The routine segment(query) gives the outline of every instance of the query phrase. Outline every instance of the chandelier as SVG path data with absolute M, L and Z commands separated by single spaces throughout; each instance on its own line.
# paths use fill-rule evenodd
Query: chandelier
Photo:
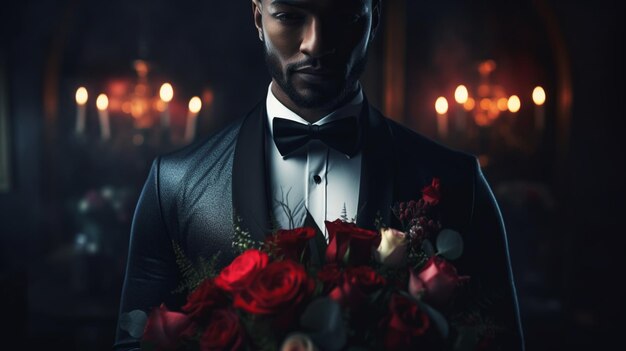
M 151 137 L 158 145 L 169 144 L 185 144 L 191 142 L 195 137 L 198 114 L 202 108 L 203 102 L 199 96 L 194 96 L 189 99 L 187 105 L 176 99 L 174 89 L 171 83 L 165 81 L 155 87 L 149 80 L 150 66 L 145 60 L 135 60 L 132 65 L 137 76 L 133 79 L 113 79 L 106 84 L 104 90 L 98 94 L 95 103 L 97 109 L 99 133 L 101 141 L 107 141 L 116 136 L 129 134 L 127 130 L 114 130 L 111 125 L 112 118 L 125 119 L 130 119 L 132 127 L 132 144 L 140 145 L 147 141 L 146 137 Z M 85 137 L 85 132 L 87 121 L 89 94 L 86 87 L 80 86 L 76 91 L 75 98 L 77 109 L 75 128 L 75 134 L 80 137 Z M 208 89 L 203 92 L 203 100 L 206 105 L 212 104 L 213 96 L 212 92 Z M 119 126 L 128 126 L 130 123 L 118 123 Z
M 465 84 L 459 84 L 454 91 L 454 104 L 450 105 L 446 96 L 439 96 L 435 102 L 435 110 L 437 114 L 437 132 L 440 139 L 448 139 L 450 119 L 451 118 L 455 133 L 463 134 L 475 127 L 482 129 L 492 126 L 498 121 L 503 119 L 514 120 L 522 107 L 522 101 L 518 95 L 509 95 L 503 86 L 493 83 L 491 77 L 496 68 L 496 62 L 492 60 L 487 60 L 480 63 L 477 68 L 480 77 L 473 92 Z M 545 122 L 544 104 L 546 100 L 545 90 L 540 86 L 536 86 L 531 94 L 534 107 L 534 130 L 539 133 L 543 131 Z M 450 109 L 455 114 L 449 118 L 448 114 Z

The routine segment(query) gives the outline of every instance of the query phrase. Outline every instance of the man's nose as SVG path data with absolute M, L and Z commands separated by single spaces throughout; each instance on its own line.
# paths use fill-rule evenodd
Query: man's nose
M 335 52 L 333 41 L 330 36 L 328 25 L 325 26 L 319 18 L 312 18 L 305 28 L 302 41 L 300 47 L 300 51 L 314 58 L 318 58 Z

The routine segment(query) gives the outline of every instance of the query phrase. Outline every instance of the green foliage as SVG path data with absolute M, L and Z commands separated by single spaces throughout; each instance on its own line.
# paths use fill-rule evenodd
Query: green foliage
M 348 222 L 347 211 L 345 202 L 344 202 L 342 210 L 341 215 L 340 217 L 343 222 Z
M 249 249 L 257 248 L 258 250 L 261 246 L 261 244 L 252 238 L 249 231 L 245 229 L 244 230 L 243 221 L 239 215 L 235 214 L 234 217 L 234 235 L 232 245 L 234 252 L 238 255 Z
M 209 259 L 199 258 L 198 262 L 194 265 L 177 242 L 172 241 L 172 245 L 174 250 L 177 264 L 181 273 L 182 278 L 180 284 L 173 292 L 176 293 L 189 293 L 199 286 L 205 279 L 211 279 L 217 275 L 217 261 L 221 252 L 218 252 Z

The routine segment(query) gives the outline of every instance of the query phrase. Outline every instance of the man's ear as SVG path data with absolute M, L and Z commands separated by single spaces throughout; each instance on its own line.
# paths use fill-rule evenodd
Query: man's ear
M 251 2 L 252 4 L 253 18 L 255 26 L 257 29 L 259 37 L 260 40 L 263 41 L 263 34 L 262 13 L 262 6 L 261 1 L 263 0 L 252 0 Z
M 382 0 L 372 0 L 372 19 L 370 35 L 370 41 L 373 40 L 378 30 L 380 24 L 381 14 L 381 4 Z

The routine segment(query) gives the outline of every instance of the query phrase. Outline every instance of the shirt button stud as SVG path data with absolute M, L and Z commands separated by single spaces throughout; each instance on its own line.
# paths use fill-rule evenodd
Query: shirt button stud
M 313 178 L 316 184 L 320 184 L 321 182 L 321 177 L 318 175 L 314 175 L 314 177 Z

